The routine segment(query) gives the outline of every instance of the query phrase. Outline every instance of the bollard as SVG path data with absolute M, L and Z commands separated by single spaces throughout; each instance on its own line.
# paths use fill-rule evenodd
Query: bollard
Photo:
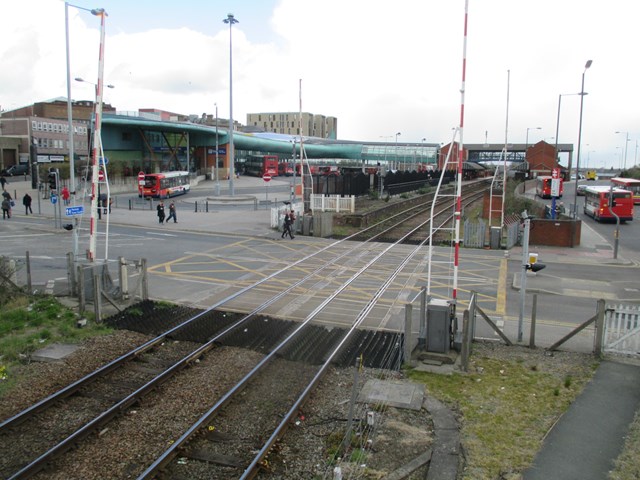
M 133 205 L 133 199 L 129 199 L 129 210 L 132 210 L 133 208 L 132 209 Z
M 194 202 L 195 208 L 195 213 L 199 212 L 198 211 L 198 202 L 196 201 Z
M 32 282 L 31 269 L 30 260 L 30 256 L 29 251 L 26 251 L 25 259 L 26 263 L 27 279 L 27 286 L 29 294 L 29 295 L 33 295 Z
M 532 307 L 531 320 L 530 331 L 529 348 L 535 348 L 535 333 L 536 327 L 537 305 L 537 294 L 533 294 L 532 301 Z
M 205 203 L 205 212 L 208 213 L 209 211 L 208 204 L 208 200 L 206 200 Z

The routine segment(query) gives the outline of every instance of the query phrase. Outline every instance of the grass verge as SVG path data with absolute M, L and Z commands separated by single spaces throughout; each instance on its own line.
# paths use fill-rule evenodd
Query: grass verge
M 501 356 L 495 356 L 492 347 L 478 345 L 474 350 L 468 374 L 441 375 L 411 370 L 406 373 L 410 378 L 425 384 L 428 393 L 443 401 L 460 414 L 462 442 L 466 457 L 466 466 L 461 478 L 471 480 L 504 478 L 515 479 L 531 464 L 548 431 L 582 390 L 584 386 L 591 378 L 597 364 L 593 357 L 569 354 L 546 358 L 542 352 L 533 353 L 522 347 L 501 347 Z
M 0 308 L 0 315 L 3 319 L 0 323 L 0 398 L 13 386 L 15 378 L 14 374 L 19 366 L 30 361 L 30 354 L 52 343 L 78 343 L 89 337 L 110 333 L 112 330 L 106 326 L 88 322 L 86 327 L 78 328 L 77 323 L 79 319 L 78 315 L 51 296 L 37 296 L 33 297 L 17 296 Z

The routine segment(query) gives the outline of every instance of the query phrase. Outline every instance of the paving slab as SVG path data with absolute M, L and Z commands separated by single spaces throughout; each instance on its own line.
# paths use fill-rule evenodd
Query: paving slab
M 359 393 L 357 400 L 359 402 L 386 404 L 393 407 L 410 409 L 415 410 L 420 410 L 422 406 L 425 389 L 425 385 L 402 381 L 368 380 Z
M 73 344 L 52 344 L 42 349 L 38 350 L 31 355 L 31 361 L 48 362 L 56 362 L 62 360 L 77 350 L 80 346 Z

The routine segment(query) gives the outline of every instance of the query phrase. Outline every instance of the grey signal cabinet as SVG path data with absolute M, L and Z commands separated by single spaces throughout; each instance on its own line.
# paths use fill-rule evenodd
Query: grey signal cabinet
M 441 353 L 449 353 L 450 349 L 451 333 L 451 306 L 446 300 L 434 299 L 427 304 L 427 342 L 426 348 L 428 352 Z

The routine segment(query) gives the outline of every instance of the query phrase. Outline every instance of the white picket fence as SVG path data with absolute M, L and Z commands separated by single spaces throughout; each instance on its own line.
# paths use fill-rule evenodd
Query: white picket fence
M 640 356 L 640 305 L 621 304 L 615 305 L 608 304 L 606 310 L 605 316 L 604 339 L 604 349 L 606 352 L 623 354 L 628 355 Z
M 312 194 L 310 199 L 311 203 L 311 211 L 334 212 L 342 212 L 355 213 L 355 196 L 325 195 Z

